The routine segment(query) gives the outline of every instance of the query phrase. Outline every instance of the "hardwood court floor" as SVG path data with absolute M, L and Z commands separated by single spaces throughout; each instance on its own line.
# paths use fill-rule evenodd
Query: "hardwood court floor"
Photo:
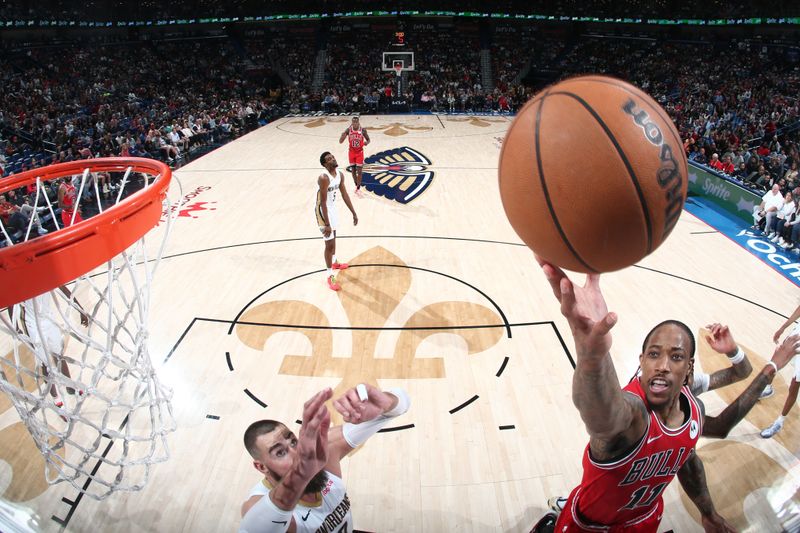
M 338 256 L 353 266 L 340 275 L 343 291 L 336 295 L 324 285 L 322 245 L 313 212 L 319 154 L 330 149 L 344 168 L 348 152 L 337 140 L 349 117 L 282 118 L 176 171 L 187 199 L 152 288 L 150 351 L 164 380 L 173 388 L 178 429 L 170 439 L 172 459 L 155 467 L 146 489 L 97 502 L 86 497 L 74 506 L 77 492 L 62 485 L 47 488 L 41 474 L 41 462 L 6 401 L 0 407 L 0 495 L 36 510 L 48 530 L 59 529 L 51 517 L 69 518 L 68 531 L 233 531 L 238 525 L 240 505 L 259 477 L 241 443 L 243 430 L 254 420 L 273 417 L 295 428 L 305 399 L 327 385 L 340 391 L 361 381 L 407 388 L 413 400 L 411 411 L 393 425 L 399 430 L 378 435 L 343 463 L 357 529 L 382 532 L 525 531 L 544 514 L 548 496 L 568 493 L 579 480 L 586 432 L 570 397 L 572 338 L 542 273 L 504 218 L 496 184 L 496 168 L 501 141 L 511 121 L 501 117 L 369 116 L 361 119 L 373 139 L 366 155 L 390 151 L 373 171 L 408 188 L 398 195 L 406 204 L 369 193 L 354 202 L 360 221 L 356 228 L 341 204 Z M 612 351 L 621 381 L 635 373 L 642 337 L 656 323 L 669 317 L 683 320 L 697 331 L 712 320 L 727 323 L 758 369 L 773 351 L 771 335 L 797 304 L 797 287 L 686 211 L 666 244 L 638 265 L 603 277 L 608 307 L 620 314 Z M 800 505 L 800 422 L 796 408 L 779 437 L 765 441 L 757 434 L 780 410 L 791 375 L 788 368 L 776 380 L 777 395 L 759 404 L 724 442 L 702 439 L 699 446 L 718 511 L 742 531 L 779 531 Z M 665 493 L 666 511 L 660 530 L 700 531 L 698 516 L 674 481 Z M 742 387 L 736 386 L 703 396 L 711 414 L 720 410 Z M 726 363 L 701 342 L 697 359 L 708 372 Z M 393 176 L 428 175 L 428 188 Z

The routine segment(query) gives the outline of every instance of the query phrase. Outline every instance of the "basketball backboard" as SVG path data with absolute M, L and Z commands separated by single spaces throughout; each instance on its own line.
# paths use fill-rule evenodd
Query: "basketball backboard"
M 382 71 L 395 71 L 399 63 L 402 67 L 402 71 L 411 71 L 415 70 L 414 56 L 414 52 L 383 52 L 382 61 Z

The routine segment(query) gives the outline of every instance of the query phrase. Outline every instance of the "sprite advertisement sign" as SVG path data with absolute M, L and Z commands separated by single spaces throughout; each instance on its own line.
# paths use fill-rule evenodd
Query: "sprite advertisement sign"
M 733 215 L 741 219 L 749 225 L 752 224 L 752 217 L 753 207 L 761 204 L 761 196 L 731 182 L 690 161 L 689 166 L 689 178 L 688 188 L 691 195 L 700 196 L 718 206 Z

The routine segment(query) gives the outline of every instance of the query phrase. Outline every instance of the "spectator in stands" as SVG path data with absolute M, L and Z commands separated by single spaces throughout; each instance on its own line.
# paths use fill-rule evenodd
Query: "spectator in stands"
M 697 151 L 695 156 L 694 161 L 699 164 L 707 164 L 708 162 L 707 158 L 706 157 L 705 149 L 704 147 L 700 147 L 698 153 Z
M 722 163 L 719 159 L 719 157 L 717 153 L 713 153 L 711 157 L 711 160 L 708 162 L 708 166 L 713 169 L 718 171 L 722 171 Z
M 765 228 L 771 228 L 772 220 L 777 217 L 777 213 L 784 203 L 784 198 L 781 193 L 779 184 L 775 183 L 770 190 L 763 195 L 761 204 L 755 207 L 753 214 L 754 224 L 751 229 L 759 229 L 760 222 L 765 221 Z
M 733 175 L 735 172 L 735 167 L 731 161 L 731 157 L 729 155 L 725 155 L 721 163 L 720 162 L 719 170 L 724 173 L 728 175 Z
M 779 154 L 773 153 L 769 159 L 769 164 L 767 169 L 771 176 L 777 179 L 783 177 L 784 173 L 783 164 Z
M 800 243 L 800 200 L 800 188 L 793 192 L 795 199 L 795 210 L 784 219 L 783 227 L 780 229 L 780 221 L 778 232 L 779 236 L 778 243 L 782 248 L 791 250 L 796 252 Z
M 34 226 L 39 236 L 48 233 L 40 224 L 36 210 L 31 207 L 27 202 L 23 204 L 27 207 L 27 210 L 8 201 L 6 195 L 0 195 L 0 219 L 6 231 L 13 239 L 16 234 L 21 232 L 20 238 L 22 238 L 27 231 L 32 217 Z
M 180 153 L 176 145 L 171 144 L 162 136 L 160 132 L 156 132 L 153 141 L 154 146 L 167 158 L 167 162 L 171 163 L 180 157 Z
M 782 231 L 787 218 L 795 211 L 796 206 L 794 201 L 792 191 L 787 191 L 784 196 L 784 201 L 781 207 L 776 212 L 776 216 L 771 219 L 765 226 L 765 231 L 769 239 L 773 242 L 777 242 L 780 240 Z
M 765 166 L 761 165 L 758 171 L 758 175 L 754 178 L 753 182 L 756 187 L 763 189 L 767 189 L 771 188 L 774 180 L 767 170 Z
M 790 168 L 785 172 L 784 177 L 790 189 L 794 189 L 797 184 L 798 176 L 798 165 L 796 161 L 794 161 L 790 164 Z
M 748 180 L 750 174 L 748 171 L 746 163 L 741 162 L 738 167 L 734 174 L 735 178 L 744 183 Z

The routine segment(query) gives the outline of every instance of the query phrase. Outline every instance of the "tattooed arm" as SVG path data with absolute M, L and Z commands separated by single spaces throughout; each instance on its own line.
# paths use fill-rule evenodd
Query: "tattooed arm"
M 705 337 L 712 349 L 721 354 L 725 354 L 732 363 L 730 367 L 715 372 L 710 375 L 708 390 L 713 390 L 720 387 L 740 381 L 748 377 L 752 372 L 752 365 L 747 357 L 735 341 L 728 326 L 718 323 L 714 323 L 706 326 L 709 332 Z M 741 358 L 737 357 L 741 353 Z
M 594 458 L 602 460 L 608 459 L 627 449 L 641 438 L 646 430 L 648 418 L 647 411 L 641 399 L 631 394 L 623 393 L 609 352 L 612 342 L 611 330 L 617 322 L 616 313 L 609 313 L 600 286 L 600 274 L 588 274 L 583 288 L 574 284 L 561 269 L 542 261 L 537 257 L 556 298 L 560 302 L 562 315 L 567 319 L 575 342 L 576 358 L 576 368 L 573 376 L 572 397 L 590 436 L 590 445 Z
M 708 488 L 703 463 L 693 449 L 687 460 L 678 472 L 678 478 L 684 490 L 701 514 L 703 527 L 706 532 L 713 531 L 735 531 L 715 510 Z
M 764 388 L 773 380 L 777 370 L 783 368 L 795 355 L 800 348 L 800 335 L 793 335 L 786 338 L 782 344 L 776 348 L 771 361 L 759 373 L 746 389 L 734 402 L 729 405 L 716 417 L 705 416 L 703 426 L 703 436 L 714 438 L 725 438 L 733 427 L 744 418 L 755 404 Z

